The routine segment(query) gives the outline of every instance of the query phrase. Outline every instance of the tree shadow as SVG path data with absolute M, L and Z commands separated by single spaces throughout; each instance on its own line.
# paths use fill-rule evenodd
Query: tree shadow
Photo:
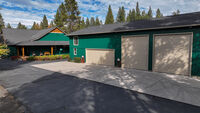
M 24 104 L 34 113 L 196 113 L 200 112 L 200 108 L 194 106 L 181 103 L 169 100 L 148 95 L 124 89 L 117 87 L 96 82 L 76 77 L 55 72 L 55 73 L 46 76 L 36 80 L 30 83 L 25 84 L 16 91 L 12 92 L 15 97 Z

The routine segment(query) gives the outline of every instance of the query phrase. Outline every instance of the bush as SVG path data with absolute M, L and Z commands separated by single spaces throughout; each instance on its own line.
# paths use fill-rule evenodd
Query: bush
M 47 60 L 51 60 L 64 59 L 68 59 L 69 61 L 70 57 L 69 54 L 66 54 L 62 55 L 56 55 L 42 56 L 31 56 L 26 59 L 30 61 L 36 60 L 43 61 Z
M 9 55 L 10 50 L 8 49 L 7 45 L 3 44 L 0 44 L 0 58 L 3 58 Z
M 81 58 L 79 57 L 74 57 L 74 62 L 79 63 L 81 63 Z
M 19 56 L 11 56 L 11 60 L 16 60 L 20 58 Z
M 29 61 L 34 61 L 35 60 L 35 56 L 31 56 L 26 59 Z

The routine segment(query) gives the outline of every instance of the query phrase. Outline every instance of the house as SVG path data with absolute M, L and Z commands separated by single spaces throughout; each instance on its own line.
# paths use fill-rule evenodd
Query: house
M 59 54 L 64 54 L 69 53 L 69 37 L 62 31 L 58 28 L 56 27 L 51 28 L 42 30 L 38 30 L 20 29 L 3 29 L 3 42 L 7 44 L 11 51 L 11 56 L 28 56 L 37 55 L 52 54 L 50 55 Z
M 140 70 L 152 71 L 157 72 L 174 74 L 183 75 L 196 75 L 200 76 L 200 12 L 193 12 L 195 13 L 190 13 L 173 16 L 169 16 L 157 19 L 145 20 L 134 21 L 129 23 L 119 23 L 89 27 L 72 33 L 68 35 L 70 38 L 70 56 L 72 59 L 76 57 L 84 57 L 86 63 L 99 64 L 115 66 L 120 62 L 122 67 L 128 68 L 132 68 Z

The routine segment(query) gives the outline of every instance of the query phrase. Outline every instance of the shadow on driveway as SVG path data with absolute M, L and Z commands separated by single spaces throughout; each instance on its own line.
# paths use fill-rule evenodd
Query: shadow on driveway
M 124 89 L 92 81 L 58 73 L 53 73 L 29 83 L 22 85 L 17 91 L 11 92 L 16 98 L 28 107 L 34 113 L 200 113 L 200 108 L 195 106 L 190 105 L 152 96 Z

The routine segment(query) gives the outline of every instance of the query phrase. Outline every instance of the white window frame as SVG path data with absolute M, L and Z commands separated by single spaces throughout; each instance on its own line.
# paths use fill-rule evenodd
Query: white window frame
M 73 49 L 74 55 L 77 55 L 77 48 L 75 48 Z
M 78 37 L 73 37 L 73 44 L 74 46 L 78 46 L 79 45 L 79 41 Z M 77 39 L 77 44 L 75 44 L 75 39 Z

